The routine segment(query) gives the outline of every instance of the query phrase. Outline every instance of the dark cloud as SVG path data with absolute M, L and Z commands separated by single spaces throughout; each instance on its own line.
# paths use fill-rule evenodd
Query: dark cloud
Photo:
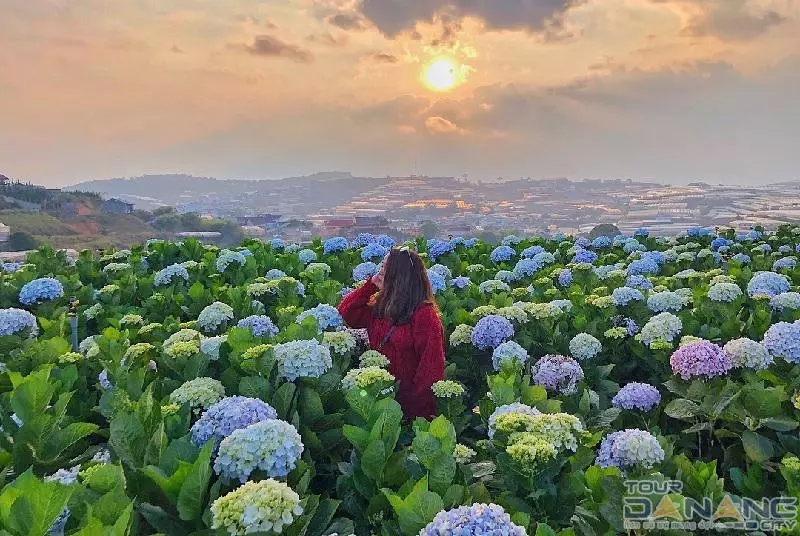
M 583 0 L 399 0 L 363 0 L 360 11 L 382 32 L 391 38 L 405 32 L 413 32 L 417 22 L 443 22 L 446 40 L 449 33 L 458 29 L 458 22 L 466 17 L 476 17 L 482 19 L 489 29 L 522 29 L 537 32 L 545 30 L 551 20 L 560 18 L 570 7 L 583 3 Z
M 724 2 L 715 3 L 709 7 L 704 14 L 691 20 L 684 33 L 697 36 L 712 35 L 728 40 L 746 40 L 755 38 L 769 31 L 774 27 L 786 22 L 787 18 L 775 11 L 769 10 L 758 12 L 752 12 L 741 0 L 724 0 Z
M 323 33 L 313 34 L 306 37 L 307 41 L 319 44 L 336 47 L 347 45 L 348 40 L 347 35 L 342 35 L 338 37 L 334 37 L 330 32 L 325 32 Z
M 253 44 L 243 47 L 247 52 L 253 55 L 260 56 L 267 56 L 282 57 L 300 63 L 308 63 L 312 62 L 314 58 L 311 52 L 298 46 L 287 43 L 273 36 L 265 35 L 260 35 L 255 37 Z
M 366 26 L 364 19 L 359 15 L 355 13 L 338 13 L 327 18 L 327 21 L 332 25 L 344 30 L 353 31 L 364 30 Z
M 392 54 L 388 53 L 375 53 L 369 57 L 374 61 L 378 63 L 384 63 L 393 64 L 398 62 L 400 60 Z

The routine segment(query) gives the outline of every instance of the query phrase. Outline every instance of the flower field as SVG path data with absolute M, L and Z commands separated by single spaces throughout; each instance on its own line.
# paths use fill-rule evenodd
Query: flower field
M 344 295 L 374 274 L 394 240 L 384 235 L 318 240 L 307 246 L 250 240 L 234 251 L 190 242 L 155 241 L 125 251 L 80 254 L 76 260 L 46 248 L 30 254 L 26 264 L 3 264 L 0 294 L 0 535 L 164 535 L 286 534 L 290 536 L 361 535 L 606 535 L 622 533 L 625 480 L 678 481 L 681 489 L 670 497 L 674 504 L 711 498 L 715 507 L 725 498 L 800 497 L 800 267 L 800 228 L 786 226 L 773 233 L 690 229 L 682 237 L 652 237 L 643 228 L 627 238 L 506 237 L 499 246 L 465 239 L 417 241 L 415 248 L 425 258 L 445 329 L 446 379 L 433 385 L 439 417 L 405 423 L 386 357 L 368 348 L 364 332 L 346 328 L 336 307 Z M 71 325 L 76 319 L 78 348 L 73 348 Z

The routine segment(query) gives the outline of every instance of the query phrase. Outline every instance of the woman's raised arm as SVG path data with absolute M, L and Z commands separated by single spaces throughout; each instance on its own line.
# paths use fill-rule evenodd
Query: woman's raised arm
M 348 326 L 355 329 L 359 329 L 368 327 L 368 323 L 372 313 L 368 304 L 371 297 L 378 291 L 378 287 L 372 282 L 372 278 L 370 278 L 359 288 L 347 294 L 339 304 L 338 309 L 343 319 Z

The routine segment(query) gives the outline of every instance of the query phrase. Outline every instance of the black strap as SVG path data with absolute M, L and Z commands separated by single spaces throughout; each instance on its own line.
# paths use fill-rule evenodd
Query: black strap
M 381 342 L 378 347 L 378 350 L 381 350 L 384 346 L 389 340 L 396 326 L 395 324 L 391 325 L 389 329 L 383 338 Z

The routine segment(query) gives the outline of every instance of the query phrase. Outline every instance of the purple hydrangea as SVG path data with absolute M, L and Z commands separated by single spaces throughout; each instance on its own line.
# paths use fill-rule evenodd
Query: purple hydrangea
M 575 254 L 572 260 L 573 263 L 585 263 L 592 264 L 597 260 L 598 256 L 595 252 L 585 249 L 579 249 Z
M 514 328 L 510 321 L 503 317 L 498 315 L 487 315 L 478 321 L 472 332 L 472 344 L 481 350 L 493 349 L 514 336 Z
M 764 335 L 762 343 L 773 357 L 781 357 L 791 363 L 800 363 L 800 322 L 796 321 L 792 323 L 782 322 L 775 323 L 768 329 Z
M 240 328 L 249 328 L 254 336 L 259 337 L 265 336 L 268 337 L 275 337 L 278 333 L 278 328 L 268 316 L 264 315 L 251 315 L 239 321 L 237 325 Z
M 679 375 L 685 380 L 697 377 L 711 378 L 717 376 L 726 374 L 733 366 L 729 357 L 720 346 L 708 341 L 699 341 L 682 346 L 675 351 L 670 358 L 670 363 L 673 373 Z
M 651 385 L 646 383 L 632 382 L 622 387 L 612 399 L 612 405 L 617 408 L 629 410 L 639 410 L 645 412 L 649 411 L 656 407 L 661 401 L 661 396 L 658 390 Z
M 534 383 L 554 392 L 566 395 L 572 394 L 576 391 L 577 385 L 584 377 L 583 371 L 579 363 L 574 359 L 570 357 L 561 355 L 545 355 L 536 362 L 531 369 L 531 373 Z
M 558 282 L 559 286 L 564 287 L 568 287 L 572 285 L 573 279 L 573 274 L 571 269 L 565 268 L 559 272 L 558 278 Z
M 499 506 L 495 504 L 480 504 L 476 503 L 471 506 L 463 506 L 450 510 L 439 512 L 429 524 L 419 532 L 419 536 L 466 536 L 470 535 L 479 536 L 527 536 L 524 528 L 513 523 L 509 515 Z
M 663 461 L 665 454 L 657 439 L 649 432 L 637 429 L 627 429 L 614 432 L 604 438 L 599 449 L 596 462 L 601 468 L 616 467 L 620 469 L 629 469 L 637 467 L 648 469 Z
M 516 252 L 513 248 L 509 246 L 502 245 L 497 247 L 491 252 L 490 257 L 491 261 L 497 264 L 511 260 L 515 256 Z
M 241 396 L 233 396 L 224 398 L 210 407 L 191 428 L 191 438 L 195 445 L 201 446 L 213 438 L 216 446 L 224 438 L 228 436 L 235 430 L 244 428 L 256 422 L 277 418 L 277 413 L 271 406 L 258 399 Z

